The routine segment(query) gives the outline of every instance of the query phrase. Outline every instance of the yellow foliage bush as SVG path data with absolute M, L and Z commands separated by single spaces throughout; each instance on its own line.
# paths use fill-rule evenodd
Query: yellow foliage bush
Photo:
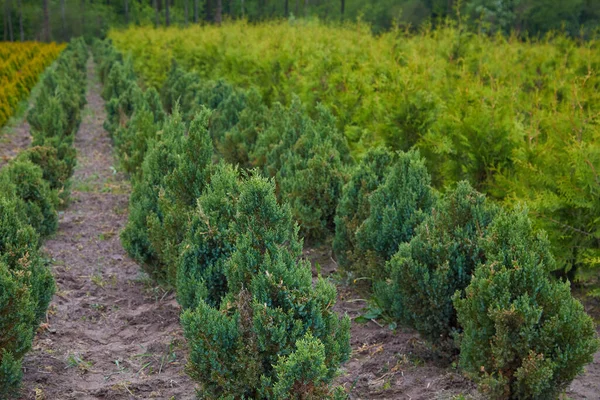
M 64 48 L 66 46 L 53 43 L 47 44 L 43 43 L 31 42 L 16 43 L 10 42 L 0 42 L 0 127 L 4 126 L 8 120 L 14 113 L 20 101 L 28 95 L 37 82 L 40 75 L 56 58 Z

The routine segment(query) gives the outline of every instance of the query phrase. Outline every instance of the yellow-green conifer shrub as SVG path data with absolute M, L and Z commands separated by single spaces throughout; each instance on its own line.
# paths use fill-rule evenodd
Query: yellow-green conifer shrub
M 571 296 L 569 283 L 553 280 L 548 273 L 555 261 L 551 254 L 549 242 L 545 234 L 534 230 L 526 212 L 519 210 L 515 212 L 503 212 L 492 222 L 483 244 L 487 258 L 486 262 L 476 269 L 464 296 L 457 294 L 454 299 L 459 324 L 464 328 L 460 340 L 460 366 L 478 382 L 485 397 L 492 399 L 556 399 L 592 359 L 599 346 L 593 321 L 585 312 L 582 304 Z
M 233 231 L 236 238 L 235 249 L 225 264 L 225 276 L 227 280 L 227 293 L 217 309 L 201 300 L 196 308 L 187 310 L 182 317 L 184 332 L 190 347 L 188 370 L 191 377 L 201 385 L 197 395 L 203 398 L 310 398 L 311 393 L 319 394 L 320 398 L 329 398 L 329 385 L 340 365 L 349 355 L 349 321 L 347 317 L 340 319 L 332 308 L 337 296 L 334 285 L 322 279 L 313 285 L 310 263 L 300 260 L 302 244 L 297 235 L 298 229 L 294 222 L 289 207 L 277 203 L 274 184 L 264 178 L 253 177 L 241 184 Z M 309 357 L 307 347 L 317 352 Z

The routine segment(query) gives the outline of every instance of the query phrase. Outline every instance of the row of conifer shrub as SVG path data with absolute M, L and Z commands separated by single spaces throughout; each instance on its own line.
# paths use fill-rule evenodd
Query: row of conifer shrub
M 152 89 L 143 92 L 137 84 L 130 63 L 115 52 L 108 42 L 96 42 L 94 54 L 99 63 L 99 74 L 103 80 L 107 112 L 106 129 L 112 134 L 124 170 L 130 173 L 133 183 L 128 224 L 121 236 L 125 249 L 154 277 L 177 287 L 177 300 L 184 310 L 181 319 L 190 350 L 187 373 L 202 386 L 198 393 L 202 398 L 344 398 L 343 390 L 329 386 L 340 366 L 350 355 L 349 333 L 350 323 L 348 317 L 340 318 L 333 309 L 336 299 L 336 286 L 319 277 L 314 284 L 310 264 L 300 258 L 303 245 L 290 206 L 277 202 L 275 183 L 254 170 L 245 172 L 224 161 L 217 162 L 210 130 L 214 115 L 207 106 L 193 107 L 184 93 L 171 103 L 166 89 L 159 93 Z M 212 102 L 219 104 L 217 86 Z M 172 91 L 175 86 L 164 86 Z
M 312 241 L 325 241 L 334 234 L 333 248 L 339 263 L 348 273 L 373 278 L 375 294 L 384 309 L 404 324 L 413 327 L 440 350 L 459 355 L 461 368 L 475 379 L 488 398 L 555 398 L 580 373 L 598 346 L 592 320 L 570 293 L 569 284 L 556 281 L 549 274 L 554 262 L 546 235 L 534 229 L 525 209 L 504 210 L 463 181 L 442 195 L 434 190 L 423 158 L 416 151 L 394 152 L 379 147 L 370 149 L 360 161 L 354 162 L 330 112 L 321 106 L 311 118 L 297 98 L 287 107 L 277 103 L 268 108 L 256 90 L 240 91 L 223 81 L 205 82 L 174 64 L 161 90 L 140 90 L 130 60 L 123 60 L 107 41 L 96 44 L 108 113 L 106 125 L 117 145 L 123 169 L 130 174 L 134 183 L 128 224 L 121 237 L 125 248 L 152 276 L 176 287 L 178 300 L 184 310 L 182 321 L 190 347 L 189 374 L 201 384 L 201 398 L 322 398 L 344 394 L 327 386 L 348 354 L 348 319 L 338 320 L 331 308 L 335 300 L 335 288 L 321 279 L 313 288 L 309 264 L 301 261 L 302 237 Z
M 37 83 L 40 75 L 56 58 L 64 48 L 64 45 L 59 45 L 55 43 L 51 43 L 21 42 L 17 43 L 9 42 L 0 42 L 0 127 L 4 126 L 16 110 L 20 102 L 29 95 L 30 91 Z
M 43 239 L 55 233 L 58 227 L 57 209 L 68 200 L 69 182 L 75 163 L 74 135 L 80 120 L 80 111 L 85 102 L 85 68 L 87 56 L 87 49 L 84 40 L 73 40 L 61 54 L 53 66 L 45 73 L 34 105 L 27 115 L 33 140 L 30 148 L 24 150 L 0 170 L 0 399 L 9 398 L 18 394 L 22 377 L 21 360 L 30 348 L 36 331 L 45 314 L 55 289 L 54 280 L 40 248 Z

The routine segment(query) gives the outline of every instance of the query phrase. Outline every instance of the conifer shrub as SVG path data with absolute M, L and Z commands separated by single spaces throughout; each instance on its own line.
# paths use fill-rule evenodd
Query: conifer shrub
M 246 107 L 247 97 L 246 92 L 242 90 L 235 90 L 228 84 L 221 80 L 219 80 L 211 92 L 211 96 L 205 105 L 213 110 L 210 121 L 210 133 L 214 143 L 215 148 L 220 149 L 225 139 L 225 134 L 233 128 L 239 122 L 241 113 Z
M 1 170 L 0 174 L 6 174 L 10 182 L 14 185 L 16 196 L 22 200 L 27 221 L 38 233 L 42 238 L 47 237 L 56 232 L 58 225 L 58 215 L 56 211 L 56 207 L 59 203 L 58 194 L 50 189 L 49 183 L 44 180 L 42 169 L 38 166 L 27 160 L 13 160 Z
M 164 140 L 172 142 L 166 146 L 171 147 L 175 153 L 175 167 L 169 174 L 164 177 L 164 185 L 159 194 L 157 212 L 151 212 L 148 217 L 149 238 L 153 246 L 157 251 L 162 264 L 166 266 L 166 277 L 168 282 L 175 286 L 176 282 L 179 247 L 186 233 L 190 215 L 196 205 L 199 198 L 209 181 L 212 167 L 213 146 L 208 129 L 208 123 L 211 113 L 203 107 L 196 115 L 189 125 L 187 134 L 179 132 L 180 127 L 186 129 L 177 112 L 174 115 L 175 121 L 173 132 L 167 132 L 166 126 Z
M 340 320 L 332 308 L 336 298 L 336 287 L 320 278 L 313 287 L 310 263 L 300 260 L 302 244 L 289 207 L 277 203 L 274 184 L 264 178 L 253 177 L 241 184 L 236 216 L 232 229 L 236 237 L 235 250 L 225 264 L 225 274 L 227 281 L 227 292 L 218 309 L 201 300 L 196 308 L 186 310 L 182 317 L 184 332 L 190 347 L 188 374 L 201 385 L 199 395 L 206 398 L 309 398 L 312 393 L 325 393 L 339 366 L 349 355 L 349 321 L 347 317 Z M 314 362 L 308 362 L 307 347 L 318 354 L 311 354 Z
M 178 250 L 186 230 L 189 214 L 193 209 L 208 180 L 212 158 L 212 143 L 207 127 L 209 112 L 205 110 L 201 111 L 192 122 L 188 132 L 177 109 L 165 122 L 163 129 L 151 144 L 142 165 L 142 178 L 135 182 L 130 200 L 130 210 L 128 223 L 121 236 L 124 247 L 132 257 L 144 265 L 149 274 L 160 280 L 175 284 Z
M 181 246 L 177 275 L 177 300 L 184 309 L 195 308 L 201 300 L 214 307 L 218 307 L 222 298 L 227 292 L 227 285 L 224 270 L 224 263 L 228 260 L 235 248 L 236 237 L 231 225 L 235 219 L 239 194 L 239 171 L 229 164 L 219 163 L 210 179 L 210 183 L 198 200 L 196 208 L 192 214 L 186 234 Z
M 459 324 L 465 329 L 460 338 L 460 366 L 478 382 L 487 399 L 556 399 L 583 369 L 584 365 L 592 361 L 594 352 L 598 349 L 594 323 L 584 311 L 582 304 L 571 296 L 569 283 L 552 280 L 547 272 L 555 267 L 547 236 L 542 232 L 535 232 L 525 210 L 515 212 L 503 212 L 494 220 L 484 241 L 487 261 L 476 269 L 464 296 L 457 294 L 454 299 Z
M 51 146 L 34 146 L 22 151 L 17 158 L 18 160 L 29 161 L 42 169 L 43 174 L 43 178 L 49 185 L 50 189 L 56 192 L 62 205 L 68 199 L 70 192 L 70 184 L 69 179 L 72 173 L 72 169 L 69 166 L 66 161 L 59 158 L 58 150 Z
M 257 140 L 269 123 L 268 112 L 268 108 L 264 103 L 259 91 L 253 88 L 246 93 L 246 107 L 239 114 L 239 121 L 230 130 L 226 131 L 221 142 L 217 144 L 219 152 L 227 162 L 238 165 L 243 168 L 250 168 L 253 166 L 250 155 L 254 152 Z
M 452 336 L 460 330 L 452 302 L 452 295 L 462 296 L 476 267 L 487 260 L 482 242 L 499 208 L 487 200 L 485 196 L 477 192 L 466 182 L 460 182 L 456 188 L 445 195 L 416 229 L 413 237 L 410 242 L 401 244 L 398 251 L 389 262 L 387 266 L 391 284 L 379 288 L 381 297 L 387 300 L 386 305 L 396 317 L 414 328 L 429 341 L 442 346 L 451 348 Z
M 390 168 L 382 183 L 369 197 L 369 216 L 360 226 L 356 232 L 356 239 L 359 250 L 364 256 L 364 264 L 367 271 L 367 276 L 381 277 L 381 268 L 398 250 L 400 244 L 411 240 L 417 227 L 430 212 L 436 201 L 436 195 L 431 185 L 431 179 L 424 162 L 417 151 L 412 150 L 407 152 L 399 152 L 394 163 Z
M 301 234 L 309 240 L 323 240 L 334 231 L 334 222 L 335 212 L 343 187 L 347 179 L 347 173 L 340 154 L 329 135 L 340 134 L 332 126 L 333 130 L 320 132 L 315 129 L 309 130 L 297 140 L 295 144 L 282 155 L 281 169 L 277 172 L 276 177 L 280 190 L 280 198 L 290 204 L 294 218 L 299 222 Z
M 134 179 L 138 179 L 141 175 L 141 167 L 146 154 L 148 150 L 149 143 L 156 138 L 157 132 L 161 129 L 166 116 L 162 107 L 158 93 L 155 89 L 151 88 L 144 92 L 144 97 L 135 105 L 131 118 L 127 121 L 125 126 L 118 127 L 113 136 L 123 170 L 127 173 Z
M 253 165 L 263 169 L 267 176 L 275 176 L 277 172 L 281 169 L 282 163 L 281 156 L 286 153 L 305 132 L 310 121 L 303 106 L 298 98 L 294 97 L 290 105 L 286 107 L 280 103 L 274 103 L 271 108 L 267 120 L 267 126 L 259 135 L 251 157 Z
M 348 182 L 344 185 L 335 216 L 335 236 L 333 242 L 333 250 L 340 266 L 349 271 L 355 270 L 361 274 L 367 271 L 358 271 L 362 267 L 356 237 L 356 232 L 361 225 L 370 215 L 369 197 L 383 182 L 394 159 L 394 154 L 382 147 L 376 147 L 368 150 L 360 162 L 352 169 Z
M 311 119 L 298 99 L 294 98 L 290 107 L 285 107 L 277 103 L 273 106 L 269 114 L 267 127 L 258 138 L 252 157 L 256 165 L 263 167 L 265 173 L 275 177 L 278 185 L 278 193 L 281 199 L 290 202 L 294 216 L 300 224 L 302 234 L 312 240 L 321 240 L 334 230 L 334 221 L 335 209 L 347 176 L 345 164 L 351 161 L 345 137 L 337 130 L 334 117 L 323 107 L 318 107 L 316 119 Z
M 23 220 L 22 201 L 15 196 L 15 189 L 3 176 L 0 183 L 2 190 L 0 194 L 0 397 L 6 398 L 17 394 L 22 376 L 21 361 L 25 353 L 30 349 L 33 336 L 40 320 L 44 316 L 54 291 L 54 282 L 49 270 L 43 265 L 38 251 L 39 239 L 34 229 Z
M 197 74 L 191 72 L 187 72 L 182 69 L 174 62 L 165 81 L 160 90 L 160 94 L 164 108 L 167 113 L 172 113 L 177 105 L 182 114 L 183 120 L 187 122 L 191 121 L 201 105 L 199 96 L 205 89 Z
M 122 87 L 117 87 L 113 93 L 115 96 L 110 98 L 105 105 L 107 116 L 103 125 L 106 131 L 110 133 L 115 141 L 119 141 L 115 136 L 118 129 L 124 127 L 138 105 L 143 102 L 143 92 L 133 80 L 127 80 L 122 83 Z M 122 76 L 121 79 L 130 79 L 126 76 Z M 115 70 L 120 71 L 115 65 Z

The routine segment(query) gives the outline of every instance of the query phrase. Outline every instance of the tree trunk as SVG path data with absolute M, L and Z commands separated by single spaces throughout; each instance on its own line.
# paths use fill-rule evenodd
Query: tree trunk
M 44 18 L 43 23 L 44 39 L 46 42 L 50 42 L 50 17 L 49 4 L 49 0 L 44 0 L 43 3 L 43 8 Z
M 124 1 L 125 11 L 125 19 L 127 26 L 129 23 L 129 1 L 127 0 Z
M 215 23 L 219 25 L 221 24 L 222 20 L 222 0 L 218 0 L 216 1 L 215 16 Z
M 345 9 L 345 0 L 341 0 L 341 21 L 345 20 L 344 19 Z
M 12 0 L 7 0 L 7 4 L 8 4 L 7 8 L 8 18 L 8 25 L 9 39 L 12 43 L 14 40 L 14 36 L 12 20 Z
M 80 6 L 81 16 L 81 30 L 80 34 L 83 35 L 85 27 L 85 0 L 81 0 Z
M 296 0 L 295 9 L 295 16 L 297 17 L 299 16 L 299 12 L 300 0 Z
M 199 18 L 198 11 L 198 0 L 194 0 L 194 23 L 198 24 L 198 16 Z
M 60 4 L 61 8 L 61 16 L 62 28 L 62 32 L 63 40 L 66 40 L 66 35 L 67 37 L 66 30 L 67 26 L 66 21 L 66 16 L 65 12 L 66 9 L 65 4 L 65 0 L 61 0 Z
M 159 26 L 159 15 L 158 6 L 158 2 L 157 0 L 153 0 L 153 4 L 155 11 L 155 27 L 158 28 Z
M 4 3 L 3 22 L 4 31 L 4 35 L 3 37 L 4 41 L 8 41 L 8 0 L 5 0 Z
M 243 19 L 245 15 L 244 3 L 244 0 L 240 0 L 241 4 L 241 15 Z
M 18 0 L 19 18 L 20 42 L 24 42 L 25 40 L 23 23 L 22 4 L 22 0 Z
M 284 14 L 286 18 L 289 18 L 289 0 L 285 0 L 285 6 L 284 10 L 285 9 Z
M 309 0 L 305 0 L 304 7 L 304 16 L 306 17 L 308 16 L 308 12 Z
M 185 27 L 189 26 L 188 25 L 189 14 L 188 5 L 188 0 L 184 0 L 184 19 Z
M 211 0 L 206 0 L 205 3 L 205 7 L 204 12 L 205 16 L 205 20 L 210 22 L 213 18 L 211 17 L 213 17 Z
M 169 27 L 170 25 L 170 0 L 166 0 L 165 3 L 166 21 L 166 26 Z

